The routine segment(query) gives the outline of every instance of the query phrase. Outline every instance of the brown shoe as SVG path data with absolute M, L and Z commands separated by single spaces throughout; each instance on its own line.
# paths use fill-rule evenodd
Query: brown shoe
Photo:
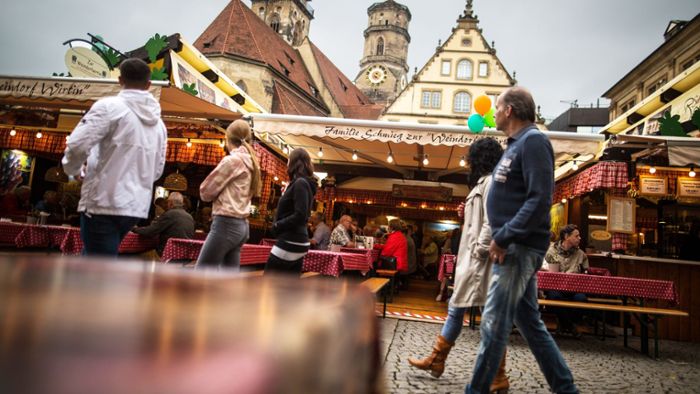
M 443 336 L 438 335 L 437 340 L 433 348 L 431 355 L 420 360 L 412 358 L 408 359 L 409 364 L 419 369 L 429 371 L 433 377 L 438 378 L 443 374 L 445 366 L 445 361 L 454 343 L 449 343 Z
M 507 350 L 503 355 L 499 367 L 497 374 L 492 383 L 489 390 L 491 394 L 504 394 L 508 392 L 509 386 L 509 381 L 505 370 L 506 358 Z

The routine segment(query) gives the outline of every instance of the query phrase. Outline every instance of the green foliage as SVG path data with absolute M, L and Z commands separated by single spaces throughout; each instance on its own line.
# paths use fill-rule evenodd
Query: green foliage
M 659 119 L 661 135 L 666 136 L 674 136 L 685 137 L 687 136 L 683 129 L 681 124 L 679 120 L 681 115 L 671 115 L 670 111 L 666 111 L 661 119 Z
M 120 61 L 120 55 L 114 50 L 110 48 L 109 48 L 103 53 L 103 57 L 109 66 L 112 68 L 116 67 L 116 66 Z
M 195 87 L 195 83 L 191 83 L 193 84 L 183 84 L 182 89 L 184 91 L 194 96 L 198 96 L 198 92 Z
M 158 54 L 165 48 L 167 47 L 167 36 L 163 35 L 155 34 L 155 36 L 151 37 L 147 42 L 144 47 L 148 54 L 149 59 L 151 63 L 154 63 L 157 59 Z
M 696 126 L 699 130 L 700 128 L 700 108 L 699 108 L 694 111 L 692 116 L 691 119 L 692 124 Z
M 152 69 L 151 78 L 151 80 L 160 81 L 166 80 L 168 79 L 168 75 L 164 67 L 161 68 L 156 68 Z

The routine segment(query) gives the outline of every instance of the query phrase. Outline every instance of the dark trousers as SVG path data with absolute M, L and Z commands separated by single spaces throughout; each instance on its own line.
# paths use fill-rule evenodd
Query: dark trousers
M 298 276 L 301 274 L 304 257 L 294 261 L 289 261 L 281 259 L 274 255 L 270 254 L 265 266 L 265 275 L 272 273 L 277 274 L 286 274 Z
M 560 323 L 564 327 L 560 327 L 566 329 L 570 328 L 572 324 L 581 322 L 580 313 L 573 309 L 567 308 L 554 308 L 554 311 Z M 549 291 L 545 291 L 546 299 L 567 301 L 586 302 L 588 297 L 583 293 L 564 292 L 551 290 Z
M 110 256 L 117 257 L 120 243 L 125 236 L 138 222 L 140 218 L 124 216 L 104 215 L 94 215 L 88 216 L 83 212 L 80 217 L 81 237 L 83 244 L 82 254 L 88 256 Z

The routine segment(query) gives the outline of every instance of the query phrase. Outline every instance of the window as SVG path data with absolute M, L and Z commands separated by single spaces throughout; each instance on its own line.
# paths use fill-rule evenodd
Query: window
M 272 15 L 272 16 L 270 19 L 270 26 L 275 32 L 279 32 L 280 26 L 280 18 L 278 14 L 276 13 Z
M 626 112 L 632 108 L 636 103 L 635 99 L 632 99 L 630 100 L 620 107 L 620 114 L 622 114 Z
M 489 66 L 488 62 L 479 62 L 479 67 L 478 74 L 479 72 L 479 77 L 488 77 L 489 73 Z
M 384 41 L 382 37 L 379 37 L 376 48 L 376 55 L 383 55 L 384 53 Z
M 465 92 L 460 92 L 455 95 L 454 100 L 453 111 L 456 113 L 469 113 L 471 105 L 471 97 L 469 93 Z
M 469 47 L 473 44 L 472 43 L 471 39 L 467 38 L 463 38 L 461 42 L 462 46 Z
M 647 91 L 647 95 L 650 95 L 663 86 L 667 81 L 666 82 L 666 77 L 664 76 L 648 87 Z
M 441 91 L 423 90 L 421 98 L 421 108 L 432 108 L 437 109 L 441 108 Z
M 464 80 L 471 80 L 472 78 L 473 71 L 472 70 L 472 62 L 468 60 L 462 60 L 458 63 L 457 72 L 457 79 Z
M 697 62 L 700 58 L 700 57 L 696 57 L 695 59 L 691 59 L 685 62 L 681 67 L 681 71 L 684 71 L 688 69 L 692 66 L 693 66 L 695 62 Z
M 247 86 L 243 80 L 239 80 L 236 82 L 236 86 L 240 88 L 243 92 L 248 93 L 248 89 Z
M 486 95 L 490 98 L 492 105 L 493 109 L 494 108 L 496 107 L 496 103 L 498 98 L 498 94 L 494 93 L 487 93 Z
M 260 7 L 259 10 L 259 16 L 260 18 L 264 18 L 265 10 L 265 8 L 264 7 Z
M 441 75 L 445 76 L 449 76 L 451 73 L 451 60 L 443 60 L 441 64 Z

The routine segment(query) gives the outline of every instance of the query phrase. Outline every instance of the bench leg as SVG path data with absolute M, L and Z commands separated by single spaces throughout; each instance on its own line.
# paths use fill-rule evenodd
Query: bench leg
M 646 355 L 649 355 L 648 332 L 648 318 L 646 314 L 640 314 L 639 321 L 640 319 L 640 325 L 641 347 L 641 352 Z
M 654 334 L 654 358 L 657 359 L 659 354 L 658 349 L 659 344 L 658 331 L 658 316 L 653 316 Z
M 382 317 L 384 318 L 386 317 L 387 301 L 387 293 L 386 288 L 385 286 L 382 290 L 383 296 L 383 313 Z
M 394 276 L 392 276 L 388 279 L 390 279 L 389 288 L 390 293 L 389 300 L 390 303 L 393 303 L 393 299 L 395 288 L 395 280 Z
M 623 312 L 623 329 L 624 347 L 628 347 L 628 336 L 627 332 L 629 325 L 629 319 L 627 313 Z M 627 299 L 623 297 L 623 305 L 627 305 Z

